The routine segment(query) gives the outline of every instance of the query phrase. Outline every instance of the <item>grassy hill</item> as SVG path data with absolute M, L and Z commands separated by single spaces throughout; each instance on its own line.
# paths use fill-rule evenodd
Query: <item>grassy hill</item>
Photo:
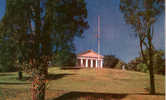
M 47 100 L 111 100 L 164 100 L 165 96 L 164 97 L 165 92 L 164 87 L 164 76 L 159 75 L 155 75 L 156 81 L 155 79 L 157 94 L 155 95 L 150 95 L 148 94 L 149 86 L 149 78 L 148 74 L 144 73 L 129 71 L 125 71 L 114 69 L 81 69 L 62 69 L 55 67 L 49 69 L 48 86 L 47 85 L 48 90 L 46 92 L 47 96 Z M 4 99 L 5 98 L 10 98 L 7 100 L 30 100 L 31 97 L 30 90 L 31 85 L 29 80 L 27 80 L 29 76 L 25 74 L 26 77 L 21 81 L 17 80 L 17 77 L 15 72 L 11 72 L 13 73 L 0 73 L 0 81 L 1 95 L 3 94 Z

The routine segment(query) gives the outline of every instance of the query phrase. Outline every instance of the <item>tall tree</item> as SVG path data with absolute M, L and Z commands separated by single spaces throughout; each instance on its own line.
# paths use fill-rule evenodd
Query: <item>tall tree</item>
M 153 29 L 154 31 L 153 25 L 159 17 L 159 15 L 163 12 L 164 8 L 164 0 L 121 0 L 120 3 L 120 9 L 124 15 L 124 17 L 126 21 L 127 24 L 130 24 L 135 31 L 137 36 L 139 37 L 141 52 L 142 56 L 144 60 L 144 63 L 148 66 L 150 77 L 150 84 L 151 88 L 150 90 L 151 94 L 155 94 L 155 88 L 154 75 L 153 64 L 154 66 L 153 58 L 154 54 L 152 41 L 154 32 Z M 148 49 L 149 57 L 147 58 L 144 54 L 143 50 L 143 46 Z
M 45 82 L 47 74 L 48 66 L 48 62 L 51 61 L 52 56 L 56 50 L 60 50 L 64 49 L 69 46 L 74 46 L 73 43 L 74 37 L 76 36 L 80 37 L 83 34 L 84 30 L 88 28 L 88 24 L 86 20 L 87 16 L 87 14 L 86 3 L 82 0 L 6 0 L 6 12 L 0 23 L 0 34 L 2 38 L 6 35 L 4 34 L 10 34 L 11 41 L 12 40 L 17 44 L 19 53 L 22 55 L 22 61 L 25 66 L 32 71 L 33 79 L 33 86 L 32 90 L 33 96 L 32 100 L 44 100 L 45 98 Z

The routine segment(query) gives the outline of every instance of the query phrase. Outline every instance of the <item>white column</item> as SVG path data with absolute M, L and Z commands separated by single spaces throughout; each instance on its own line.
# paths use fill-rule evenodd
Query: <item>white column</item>
M 103 65 L 103 60 L 101 60 L 101 65 L 100 63 L 102 69 Z
M 96 69 L 98 66 L 98 62 L 96 58 Z
M 83 59 L 81 59 L 81 67 L 83 67 Z
M 88 67 L 88 59 L 86 59 L 86 67 Z
M 91 68 L 93 68 L 93 59 L 91 59 Z

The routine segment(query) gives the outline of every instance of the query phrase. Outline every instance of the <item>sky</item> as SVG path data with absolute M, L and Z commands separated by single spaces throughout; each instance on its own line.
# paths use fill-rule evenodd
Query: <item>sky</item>
M 85 31 L 84 36 L 84 38 L 82 39 L 77 38 L 75 41 L 76 49 L 78 53 L 81 52 L 91 49 L 97 52 L 97 41 L 96 37 L 97 29 L 97 16 L 101 16 L 101 53 L 102 55 L 106 55 L 109 54 L 114 55 L 126 63 L 135 58 L 139 56 L 139 51 L 140 49 L 138 44 L 139 44 L 138 38 L 137 38 L 133 35 L 135 34 L 134 32 L 128 24 L 126 24 L 122 13 L 121 13 L 119 8 L 120 0 L 86 0 L 87 4 L 88 14 L 88 20 L 90 27 L 89 29 Z M 163 51 L 165 47 L 164 32 L 164 14 L 162 14 L 159 19 L 155 24 L 155 33 L 153 41 L 154 44 L 157 49 L 163 49 Z
M 86 4 L 87 2 L 88 18 L 87 18 L 90 28 L 84 32 L 83 37 L 85 38 L 75 38 L 74 42 L 75 44 L 76 49 L 76 53 L 84 52 L 85 51 L 91 49 L 97 52 L 97 40 L 96 36 L 97 32 L 97 16 L 101 16 L 101 46 L 100 50 L 102 55 L 114 55 L 118 58 L 127 63 L 134 58 L 139 56 L 139 51 L 140 49 L 138 44 L 139 44 L 138 38 L 134 37 L 134 32 L 128 24 L 126 24 L 122 13 L 121 13 L 119 8 L 120 0 L 85 0 Z M 154 30 L 155 32 L 153 40 L 154 46 L 158 49 L 163 49 L 163 51 L 165 47 L 164 24 L 164 13 L 163 13 L 155 24 L 155 28 Z M 1 19 L 5 12 L 5 0 L 0 0 L 0 19 Z

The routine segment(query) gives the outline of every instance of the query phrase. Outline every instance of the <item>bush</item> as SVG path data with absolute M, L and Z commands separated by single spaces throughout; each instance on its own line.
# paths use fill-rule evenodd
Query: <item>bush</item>
M 0 72 L 12 72 L 16 71 L 16 67 L 11 65 L 4 65 L 0 64 Z
M 146 72 L 144 73 L 148 72 L 148 68 L 145 64 L 141 63 L 136 66 L 138 70 L 138 71 L 142 72 Z

